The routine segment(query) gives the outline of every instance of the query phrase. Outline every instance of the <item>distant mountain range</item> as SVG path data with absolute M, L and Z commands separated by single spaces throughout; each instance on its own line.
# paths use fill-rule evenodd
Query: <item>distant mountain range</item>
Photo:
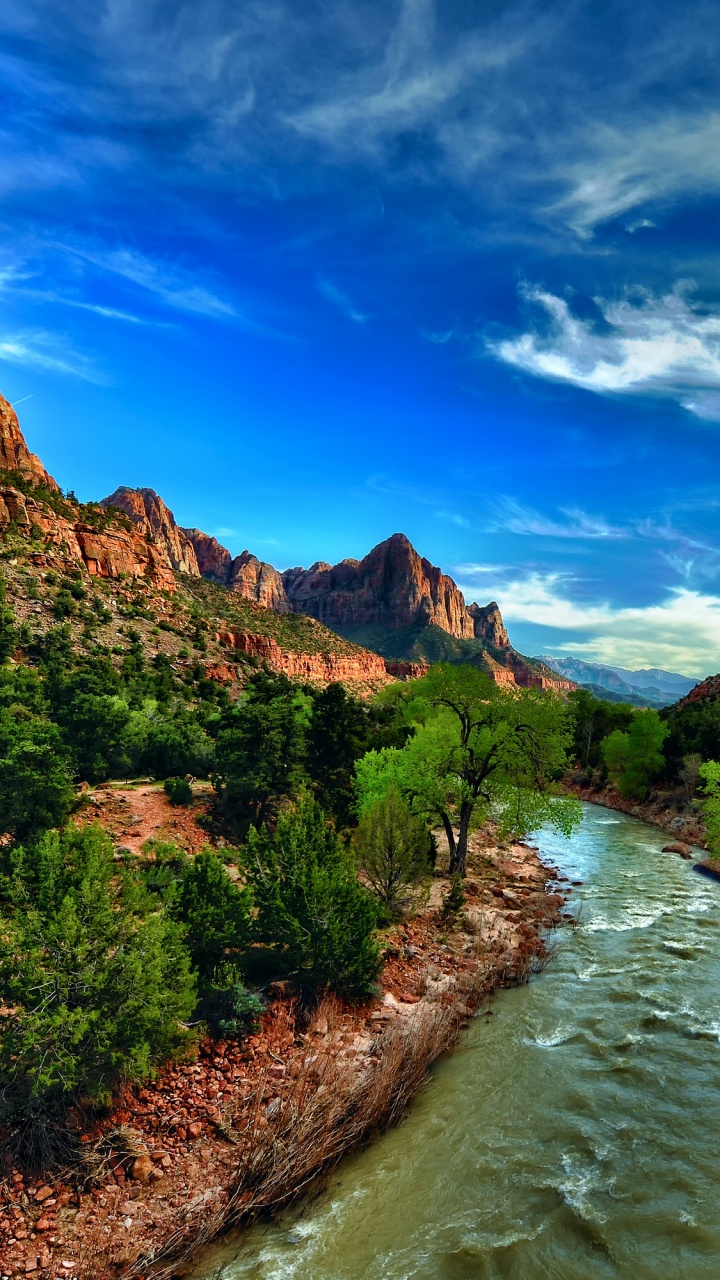
M 627 702 L 631 705 L 659 708 L 673 703 L 685 696 L 700 682 L 700 678 L 670 672 L 656 668 L 633 670 L 589 662 L 573 657 L 556 657 L 545 655 L 536 659 L 568 679 L 611 701 Z

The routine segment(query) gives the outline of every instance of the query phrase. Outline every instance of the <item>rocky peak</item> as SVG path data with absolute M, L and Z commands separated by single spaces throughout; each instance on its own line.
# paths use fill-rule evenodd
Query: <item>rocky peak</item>
M 0 470 L 19 472 L 35 484 L 42 484 L 59 491 L 57 483 L 45 470 L 39 458 L 29 451 L 20 428 L 18 418 L 12 405 L 0 394 Z
M 493 601 L 483 608 L 476 603 L 469 604 L 467 611 L 473 622 L 475 638 L 483 640 L 496 648 L 505 650 L 511 648 L 509 639 L 498 604 Z
M 334 630 L 343 631 L 369 625 L 378 625 L 393 629 L 419 624 L 435 625 L 453 636 L 472 638 L 474 634 L 474 621 L 468 614 L 462 594 L 453 581 L 416 552 L 406 535 L 397 533 L 375 547 L 361 560 L 347 559 L 333 566 L 320 561 L 307 570 L 289 569 L 281 576 L 290 607 L 295 611 L 310 614 Z
M 182 528 L 181 531 L 194 547 L 200 575 L 221 585 L 229 586 L 231 578 L 232 557 L 230 552 L 218 542 L 216 538 L 195 528 Z
M 173 514 L 155 491 L 148 488 L 132 488 L 122 485 L 100 503 L 104 508 L 115 507 L 126 513 L 144 535 L 166 554 L 171 567 L 194 576 L 200 575 L 196 553 L 192 542 L 177 524 Z

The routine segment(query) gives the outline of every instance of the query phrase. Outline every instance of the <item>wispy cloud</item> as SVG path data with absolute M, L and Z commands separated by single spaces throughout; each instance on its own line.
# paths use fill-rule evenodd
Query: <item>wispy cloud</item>
M 559 175 L 568 190 L 548 211 L 556 216 L 560 215 L 582 236 L 590 235 L 597 225 L 644 205 L 663 204 L 680 195 L 708 194 L 720 190 L 720 170 L 716 159 L 720 143 L 720 112 L 713 110 L 681 114 L 671 106 L 664 113 L 647 120 L 631 113 L 621 120 L 600 122 L 586 132 L 578 160 L 566 160 Z M 653 221 L 641 217 L 626 228 L 631 232 L 654 225 Z
M 113 249 L 84 246 L 64 245 L 66 250 L 102 270 L 120 277 L 153 294 L 168 306 L 182 311 L 195 313 L 217 319 L 241 319 L 233 304 L 218 296 L 202 284 L 198 284 L 186 273 L 169 264 L 156 261 L 134 250 L 126 248 Z
M 75 376 L 89 382 L 101 384 L 107 380 L 92 364 L 88 358 L 73 349 L 54 334 L 37 331 L 0 332 L 0 361 L 53 373 Z
M 341 310 L 346 317 L 358 323 L 365 323 L 370 317 L 356 308 L 346 292 L 331 281 L 321 276 L 316 284 L 321 295 Z
M 486 526 L 488 532 L 506 531 L 514 534 L 569 539 L 586 539 L 593 540 L 624 539 L 632 535 L 631 530 L 626 527 L 611 524 L 602 517 L 589 514 L 580 508 L 574 507 L 560 509 L 565 520 L 558 520 L 541 513 L 531 506 L 525 505 L 510 497 L 502 497 L 493 502 L 493 514 Z
M 600 322 L 575 317 L 567 300 L 537 286 L 524 286 L 522 296 L 545 311 L 546 323 L 542 330 L 536 327 L 515 338 L 488 342 L 488 347 L 497 358 L 537 377 L 566 383 L 601 394 L 641 394 L 671 397 L 692 413 L 707 420 L 720 420 L 720 312 L 690 301 L 687 281 L 660 298 L 642 289 L 615 302 L 595 297 Z

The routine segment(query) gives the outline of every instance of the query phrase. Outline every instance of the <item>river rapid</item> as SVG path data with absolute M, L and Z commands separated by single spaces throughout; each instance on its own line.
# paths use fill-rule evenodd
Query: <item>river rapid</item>
M 659 852 L 667 836 L 634 818 L 586 804 L 582 824 L 569 841 L 544 831 L 536 838 L 544 855 L 570 879 L 584 881 L 571 895 L 578 927 L 561 930 L 553 963 L 527 986 L 500 993 L 490 1014 L 475 1019 L 453 1057 L 440 1063 L 403 1124 L 366 1151 L 344 1161 L 325 1192 L 313 1202 L 206 1252 L 193 1280 L 400 1280 L 610 1280 L 696 1280 L 720 1277 L 720 1236 L 718 1142 L 720 1135 L 720 885 L 699 875 L 679 857 Z

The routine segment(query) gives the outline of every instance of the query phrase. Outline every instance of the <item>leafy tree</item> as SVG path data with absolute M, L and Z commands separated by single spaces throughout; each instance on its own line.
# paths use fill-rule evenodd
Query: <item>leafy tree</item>
M 378 917 L 376 904 L 368 891 L 357 882 L 353 857 L 315 800 L 305 798 L 296 806 L 278 816 L 276 830 L 250 830 L 247 846 L 247 875 L 258 910 L 257 927 L 258 939 L 278 952 L 289 972 L 297 973 L 302 984 L 326 988 L 348 995 L 365 995 L 379 968 L 379 951 L 373 936 Z
M 225 716 L 217 741 L 215 783 L 223 809 L 235 820 L 258 827 L 263 823 L 278 802 L 295 794 L 301 779 L 305 745 L 304 726 L 306 715 L 306 699 L 285 679 L 259 673 L 248 682 L 246 699 Z
M 626 731 L 632 723 L 635 712 L 633 708 L 624 704 L 612 703 L 598 698 L 588 690 L 579 688 L 572 691 L 568 696 L 568 704 L 571 710 L 573 722 L 574 753 L 577 760 L 585 769 L 599 765 L 602 759 L 600 744 L 602 740 L 617 729 Z
M 78 692 L 58 713 L 57 719 L 62 728 L 63 737 L 73 756 L 76 774 L 92 783 L 127 774 L 131 766 L 127 735 L 131 714 L 127 704 L 119 697 Z
M 711 760 L 700 766 L 699 772 L 702 783 L 702 791 L 706 798 L 703 805 L 705 823 L 707 828 L 710 859 L 716 865 L 720 860 L 720 763 Z
M 57 727 L 51 722 L 33 714 L 22 707 L 0 708 L 0 831 L 22 841 L 45 829 L 62 823 L 69 813 L 73 797 L 68 753 Z
M 179 883 L 177 894 L 170 908 L 172 916 L 184 926 L 186 945 L 202 988 L 211 981 L 220 966 L 229 960 L 239 961 L 250 937 L 250 915 L 252 900 L 249 891 L 234 884 L 216 853 L 207 848 L 185 863 Z
M 610 778 L 624 797 L 642 799 L 648 794 L 650 782 L 659 774 L 665 764 L 662 747 L 668 731 L 655 710 L 637 711 L 628 733 L 617 730 L 604 739 L 601 745 L 602 753 Z
M 365 812 L 354 834 L 353 845 L 358 866 L 364 873 L 374 893 L 390 914 L 398 913 L 409 886 L 416 885 L 429 874 L 430 866 L 430 846 L 429 833 L 424 822 L 412 814 L 397 791 L 391 790 L 376 804 Z
M 579 805 L 571 798 L 554 796 L 551 784 L 566 766 L 569 741 L 567 709 L 559 699 L 536 689 L 505 690 L 496 685 L 487 675 L 472 667 L 443 665 L 433 669 L 415 684 L 415 697 L 424 699 L 435 712 L 401 748 L 368 753 L 356 766 L 356 794 L 360 814 L 393 789 L 397 789 L 416 814 L 441 821 L 448 839 L 451 873 L 465 874 L 468 838 L 473 822 L 491 812 L 502 821 L 507 832 L 521 833 L 546 820 L 568 832 L 578 819 Z
M 141 1081 L 188 1039 L 181 1025 L 195 1004 L 195 991 L 181 929 L 160 911 L 144 916 L 135 911 L 135 890 L 115 872 L 112 842 L 99 826 L 46 833 L 36 844 L 16 851 L 9 897 L 3 910 L 0 927 L 0 991 L 3 1003 L 14 1011 L 5 1019 L 0 1050 L 0 1066 L 5 1084 L 0 1100 L 0 1113 L 7 1119 L 43 1113 L 73 1098 L 106 1101 L 119 1080 Z

